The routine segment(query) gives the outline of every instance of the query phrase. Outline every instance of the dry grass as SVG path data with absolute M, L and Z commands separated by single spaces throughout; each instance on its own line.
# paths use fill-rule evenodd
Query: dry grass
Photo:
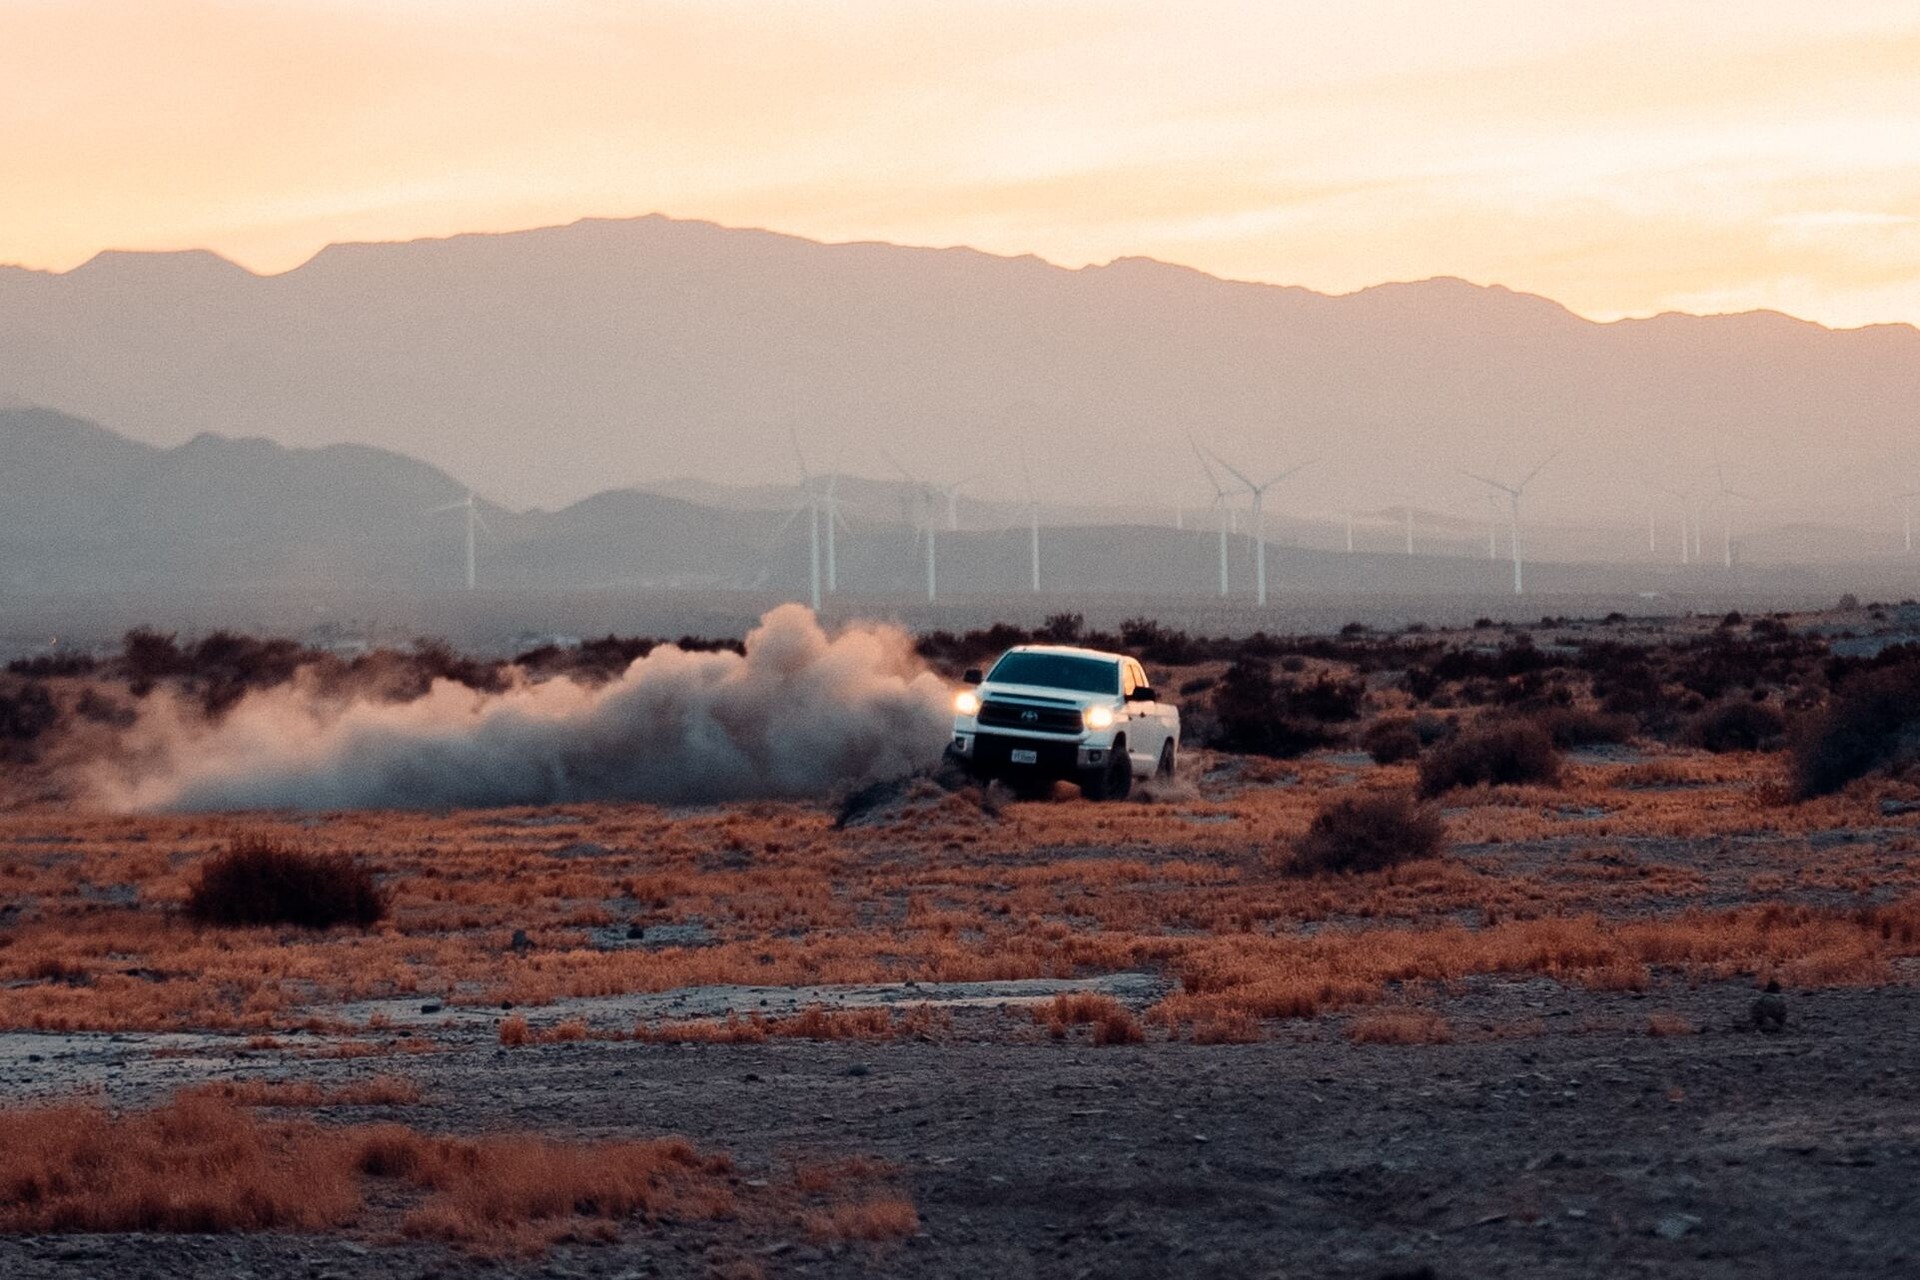
M 802 1215 L 802 1226 L 809 1238 L 817 1242 L 840 1241 L 882 1242 L 907 1238 L 919 1234 L 920 1222 L 916 1209 L 910 1201 L 903 1198 L 887 1198 L 838 1204 L 825 1209 L 808 1211 Z
M 1439 1015 L 1427 1010 L 1401 1008 L 1370 1010 L 1356 1015 L 1348 1024 L 1347 1035 L 1354 1043 L 1404 1045 L 1452 1043 L 1455 1034 L 1450 1023 Z
M 365 1182 L 384 1179 L 412 1203 L 399 1224 L 406 1234 L 495 1251 L 536 1251 L 564 1238 L 605 1238 L 630 1219 L 728 1217 L 735 1211 L 728 1159 L 702 1155 L 683 1139 L 574 1143 L 515 1133 L 470 1139 L 432 1136 L 395 1124 L 325 1128 L 305 1122 L 265 1123 L 214 1088 L 185 1094 L 151 1111 L 117 1117 L 93 1102 L 0 1112 L 0 1231 L 20 1233 L 316 1231 L 354 1226 L 370 1217 Z
M 338 1106 L 374 1107 L 416 1105 L 422 1101 L 422 1093 L 417 1084 L 403 1076 L 381 1075 L 330 1088 L 309 1080 L 261 1080 L 253 1079 L 215 1082 L 181 1091 L 181 1097 L 207 1096 L 243 1107 L 314 1108 Z
M 1649 1015 L 1647 1022 L 1647 1034 L 1654 1037 L 1677 1036 L 1696 1034 L 1698 1029 L 1689 1019 L 1677 1013 L 1662 1011 L 1657 1011 Z
M 752 803 L 687 814 L 628 805 L 445 814 L 343 813 L 297 836 L 318 854 L 355 853 L 391 894 L 389 916 L 372 930 L 194 929 L 181 917 L 198 863 L 230 846 L 236 827 L 201 816 L 107 818 L 29 806 L 0 814 L 0 895 L 31 906 L 0 932 L 0 1029 L 209 1030 L 278 1037 L 302 1027 L 342 1035 L 322 1014 L 332 1001 L 448 996 L 460 1003 L 521 1005 L 712 984 L 785 985 L 1051 978 L 1130 969 L 1164 970 L 1182 982 L 1166 1009 L 1180 1026 L 1241 1014 L 1256 1020 L 1373 1002 L 1394 975 L 1540 974 L 1594 987 L 1657 984 L 1667 969 L 1694 976 L 1766 972 L 1813 985 L 1880 980 L 1913 943 L 1842 907 L 1803 905 L 1812 895 L 1920 898 L 1919 816 L 1882 816 L 1878 800 L 1898 783 L 1862 783 L 1842 794 L 1784 808 L 1764 798 L 1784 775 L 1777 757 L 1663 750 L 1639 766 L 1564 765 L 1557 789 L 1502 785 L 1455 794 L 1446 819 L 1454 855 L 1352 878 L 1296 879 L 1251 874 L 1258 850 L 1291 845 L 1330 796 L 1406 789 L 1411 765 L 1352 771 L 1323 759 L 1231 761 L 1223 783 L 1205 781 L 1211 759 L 1195 753 L 1196 797 L 1121 810 L 1075 802 L 1010 805 L 998 820 L 943 807 L 907 824 L 835 831 L 822 807 Z M 642 1037 L 745 1041 L 777 1034 L 861 1035 L 858 1023 L 804 1018 L 778 1031 L 756 1021 L 640 1028 Z M 701 925 L 706 945 L 600 947 L 588 931 L 627 923 Z M 1878 828 L 1869 841 L 1812 844 L 1820 833 Z M 1752 915 L 1776 908 L 1790 916 L 1756 931 Z M 1688 908 L 1712 900 L 1752 904 L 1709 913 Z M 406 1041 L 366 1042 L 364 1052 L 397 1052 Z M 1724 859 L 1711 844 L 1732 839 L 1741 857 Z M 240 830 L 275 833 L 257 818 Z
M 77 1104 L 0 1113 L 0 1231 L 15 1233 L 317 1231 L 350 1223 L 360 1211 L 361 1199 L 353 1170 L 354 1149 L 345 1134 L 302 1126 L 264 1125 L 247 1112 L 215 1097 L 187 1097 L 150 1112 L 116 1118 L 99 1105 Z
M 1034 1020 L 1046 1026 L 1054 1039 L 1065 1039 L 1074 1026 L 1091 1025 L 1093 1043 L 1099 1046 L 1142 1043 L 1145 1039 L 1144 1030 L 1132 1013 L 1110 996 L 1093 993 L 1066 993 L 1034 1008 Z
M 743 1019 L 731 1011 L 725 1019 L 700 1019 L 636 1025 L 632 1037 L 643 1042 L 723 1044 L 760 1043 L 772 1038 L 884 1041 L 906 1038 L 939 1039 L 952 1029 L 952 1016 L 948 1011 L 923 1004 L 900 1011 L 877 1006 L 832 1010 L 816 1003 L 789 1017 L 767 1017 L 756 1012 Z

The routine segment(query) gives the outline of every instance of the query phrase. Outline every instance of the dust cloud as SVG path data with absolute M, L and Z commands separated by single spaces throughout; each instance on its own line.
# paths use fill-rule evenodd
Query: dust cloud
M 116 811 L 485 807 L 604 800 L 691 802 L 822 795 L 840 786 L 899 775 L 938 760 L 950 726 L 947 686 L 919 660 L 906 633 L 880 624 L 854 624 L 829 637 L 806 607 L 786 604 L 767 613 L 745 639 L 745 654 L 688 652 L 666 645 L 633 662 L 619 678 L 597 687 L 566 679 L 520 683 L 494 694 L 439 680 L 425 697 L 401 704 L 323 696 L 305 680 L 250 695 L 213 723 L 183 701 L 156 693 L 111 760 L 94 761 L 82 783 L 96 801 Z

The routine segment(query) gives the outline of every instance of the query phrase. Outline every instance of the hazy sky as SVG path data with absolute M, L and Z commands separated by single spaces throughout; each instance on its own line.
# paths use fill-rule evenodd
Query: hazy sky
M 1920 3 L 1657 0 L 1358 3 L 921 0 L 229 0 L 0 0 L 0 261 L 66 269 L 103 247 L 212 247 L 259 271 L 286 270 L 331 240 L 406 238 L 659 211 L 826 238 L 969 245 L 1076 265 L 1143 253 L 1226 275 L 1338 290 L 1445 273 L 1542 292 L 1594 317 L 1771 306 L 1834 324 L 1920 319 Z

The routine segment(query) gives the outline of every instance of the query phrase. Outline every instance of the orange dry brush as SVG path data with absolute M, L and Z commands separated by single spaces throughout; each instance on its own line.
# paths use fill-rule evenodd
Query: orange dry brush
M 256 1080 L 220 1081 L 183 1090 L 179 1097 L 209 1097 L 248 1107 L 314 1108 L 334 1106 L 402 1106 L 420 1103 L 422 1095 L 417 1083 L 402 1077 L 382 1075 L 328 1089 L 314 1081 Z
M 1429 1011 L 1413 1009 L 1385 1009 L 1365 1012 L 1355 1016 L 1348 1028 L 1348 1037 L 1359 1044 L 1438 1044 L 1451 1043 L 1454 1037 L 1451 1025 L 1443 1018 Z
M 910 1237 L 919 1233 L 920 1223 L 914 1204 L 903 1198 L 887 1198 L 838 1204 L 825 1209 L 809 1211 L 802 1216 L 802 1224 L 810 1239 L 818 1241 L 852 1240 L 878 1242 Z
M 1093 1040 L 1096 1045 L 1133 1044 L 1145 1041 L 1144 1031 L 1130 1012 L 1110 996 L 1094 993 L 1068 993 L 1055 997 L 1052 1001 L 1034 1008 L 1034 1019 L 1046 1026 L 1054 1039 L 1063 1039 L 1074 1025 L 1092 1025 Z
M 393 1179 L 404 1193 L 423 1198 L 400 1222 L 406 1234 L 497 1250 L 533 1251 L 581 1234 L 605 1236 L 631 1217 L 722 1218 L 733 1213 L 730 1160 L 700 1155 L 684 1138 L 570 1144 L 535 1135 L 501 1135 L 472 1140 L 424 1135 L 402 1124 L 324 1128 L 306 1122 L 265 1124 L 227 1100 L 204 1093 L 180 1097 L 153 1111 L 118 1117 L 87 1103 L 0 1113 L 0 1231 L 29 1233 L 314 1231 L 353 1225 L 367 1212 L 362 1185 L 365 1178 Z
M 209 1096 L 182 1098 L 154 1111 L 115 1119 L 98 1105 L 76 1104 L 0 1113 L 0 1231 L 19 1233 L 314 1231 L 350 1223 L 361 1207 L 351 1144 L 344 1133 L 305 1126 L 265 1125 L 232 1104 Z

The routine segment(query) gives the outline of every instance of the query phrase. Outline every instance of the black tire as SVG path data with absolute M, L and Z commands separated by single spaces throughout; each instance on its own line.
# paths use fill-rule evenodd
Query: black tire
M 1115 743 L 1105 767 L 1084 772 L 1079 783 L 1084 798 L 1095 802 L 1126 799 L 1130 793 L 1132 782 L 1132 768 L 1124 739 Z
M 1176 749 L 1172 739 L 1168 739 L 1163 745 L 1155 775 L 1160 780 L 1171 781 L 1175 776 L 1177 765 Z

